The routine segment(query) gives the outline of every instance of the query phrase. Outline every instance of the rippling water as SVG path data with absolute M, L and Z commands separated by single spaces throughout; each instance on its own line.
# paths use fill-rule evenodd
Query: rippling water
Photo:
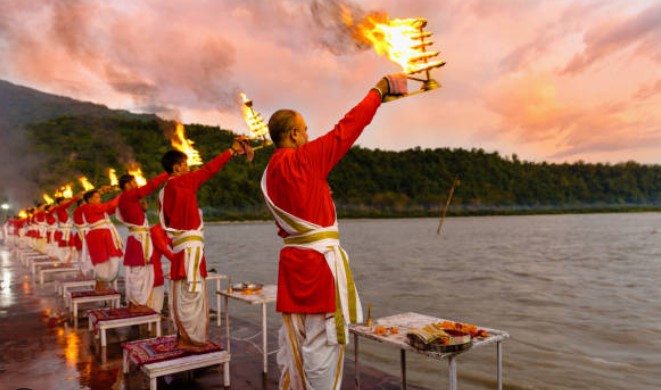
M 363 304 L 372 303 L 374 318 L 402 312 L 412 311 L 508 331 L 512 337 L 504 343 L 504 387 L 513 389 L 661 389 L 661 213 L 624 214 L 453 218 L 446 220 L 442 237 L 436 236 L 437 219 L 340 220 L 341 240 L 351 259 L 352 267 Z M 209 265 L 238 281 L 249 280 L 275 284 L 277 278 L 277 258 L 280 245 L 273 223 L 207 225 L 206 231 Z M 460 389 L 495 388 L 495 346 L 470 351 L 459 358 L 458 370 Z M 408 354 L 409 382 L 433 388 L 446 387 L 446 363 Z M 399 352 L 371 342 L 362 342 L 361 361 L 399 376 Z M 234 305 L 233 313 L 259 322 L 259 310 Z M 279 327 L 279 319 L 271 308 L 270 329 Z

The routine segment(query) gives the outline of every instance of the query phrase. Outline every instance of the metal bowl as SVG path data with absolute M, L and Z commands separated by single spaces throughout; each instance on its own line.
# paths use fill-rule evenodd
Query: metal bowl
M 232 289 L 235 291 L 245 291 L 250 290 L 252 291 L 261 290 L 264 284 L 252 282 L 241 282 L 243 283 L 238 283 L 232 284 Z

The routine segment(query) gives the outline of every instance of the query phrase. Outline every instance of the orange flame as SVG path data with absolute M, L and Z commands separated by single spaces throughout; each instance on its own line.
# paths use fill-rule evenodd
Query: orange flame
M 256 112 L 253 108 L 253 104 L 252 100 L 248 99 L 246 95 L 242 91 L 240 94 L 242 98 L 243 102 L 242 110 L 244 119 L 247 125 L 250 133 L 250 138 L 256 139 L 264 136 L 268 134 L 269 130 L 267 125 L 262 117 L 260 113 Z
M 433 43 L 430 39 L 432 33 L 422 31 L 428 21 L 422 18 L 396 19 L 390 20 L 385 13 L 368 15 L 364 20 L 355 25 L 348 9 L 343 6 L 343 21 L 352 31 L 356 39 L 361 42 L 370 43 L 379 55 L 386 54 L 390 60 L 396 63 L 407 73 L 411 74 L 420 72 L 444 65 L 443 61 L 430 61 L 431 58 L 440 54 L 435 51 L 426 51 L 427 47 Z
M 54 202 L 53 198 L 48 195 L 49 194 L 44 193 L 42 196 L 44 200 L 47 204 L 53 204 Z
M 189 166 L 200 165 L 203 163 L 198 151 L 193 147 L 194 143 L 190 140 L 185 137 L 185 129 L 182 123 L 176 123 L 176 129 L 171 139 L 171 145 L 176 149 L 180 151 L 185 153 L 188 157 L 187 162 Z
M 19 218 L 21 218 L 22 219 L 27 218 L 27 212 L 24 210 L 20 210 L 18 214 Z
M 128 169 L 128 173 L 134 177 L 138 185 L 139 186 L 143 186 L 147 184 L 147 181 L 144 176 L 142 172 L 140 167 L 136 167 Z
M 85 191 L 89 191 L 95 188 L 93 184 L 90 183 L 88 179 L 84 176 L 82 176 L 78 178 L 78 179 L 81 185 Z
M 67 184 L 60 189 L 63 197 L 67 198 L 71 198 L 73 197 L 73 193 L 72 186 L 71 184 Z
M 111 186 L 118 186 L 118 179 L 116 174 L 116 170 L 112 168 L 109 168 L 108 170 L 108 174 Z
M 59 188 L 55 191 L 54 196 L 57 197 L 71 198 L 73 195 L 72 187 L 70 183 L 66 185 Z

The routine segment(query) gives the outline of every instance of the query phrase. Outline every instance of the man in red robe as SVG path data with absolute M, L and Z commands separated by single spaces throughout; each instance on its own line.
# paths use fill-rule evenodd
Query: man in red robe
M 116 197 L 107 203 L 102 203 L 101 193 L 103 190 L 91 190 L 85 193 L 84 197 L 86 204 L 82 206 L 82 215 L 83 219 L 88 225 L 88 229 L 85 238 L 91 261 L 94 266 L 97 281 L 95 289 L 98 291 L 108 291 L 107 285 L 113 282 L 117 278 L 119 270 L 119 264 L 123 255 L 121 239 L 109 216 L 115 212 L 120 197 Z
M 73 256 L 71 242 L 71 233 L 73 225 L 72 220 L 69 215 L 67 209 L 72 205 L 79 200 L 82 195 L 81 193 L 68 200 L 63 197 L 56 198 L 56 206 L 53 208 L 52 213 L 54 215 L 57 222 L 57 229 L 54 236 L 57 247 L 56 253 L 58 258 L 61 262 L 70 262 Z
M 160 220 L 161 224 L 172 240 L 172 247 L 174 255 L 171 268 L 172 287 L 170 296 L 172 300 L 172 316 L 177 332 L 177 341 L 180 348 L 190 350 L 199 350 L 207 344 L 207 335 L 209 316 L 205 278 L 207 274 L 205 257 L 202 212 L 198 207 L 196 193 L 198 188 L 220 170 L 235 154 L 251 154 L 247 141 L 236 137 L 231 148 L 216 157 L 197 171 L 190 172 L 187 161 L 188 157 L 185 153 L 174 150 L 165 153 L 161 161 L 164 170 L 171 175 L 159 195 L 160 205 Z
M 34 213 L 32 217 L 33 233 L 33 249 L 43 254 L 47 254 L 47 231 L 46 212 L 47 204 L 41 204 L 36 207 L 36 211 Z
M 347 253 L 340 246 L 336 213 L 327 179 L 329 173 L 351 147 L 374 116 L 385 95 L 394 95 L 406 92 L 405 75 L 390 75 L 380 81 L 357 106 L 347 113 L 331 131 L 308 143 L 307 125 L 300 114 L 291 110 L 279 110 L 269 119 L 269 130 L 276 149 L 262 177 L 262 191 L 265 201 L 276 221 L 279 236 L 283 237 L 285 245 L 280 254 L 278 281 L 277 311 L 282 312 L 283 322 L 279 337 L 280 348 L 277 357 L 278 364 L 281 370 L 280 389 L 340 389 L 345 345 L 348 341 L 347 323 L 362 322 L 362 309 L 349 266 Z
M 47 250 L 46 254 L 52 258 L 57 260 L 57 250 L 58 248 L 57 243 L 55 240 L 55 233 L 57 232 L 58 226 L 56 216 L 54 213 L 55 205 L 50 204 L 46 206 L 44 214 L 46 223 L 46 234 Z
M 119 185 L 122 192 L 119 198 L 116 216 L 121 222 L 128 226 L 129 233 L 124 254 L 124 262 L 126 277 L 126 295 L 130 311 L 138 311 L 147 309 L 152 296 L 154 273 L 150 260 L 153 249 L 150 234 L 148 221 L 141 200 L 153 192 L 168 178 L 168 174 L 164 172 L 151 180 L 145 186 L 138 186 L 135 176 L 129 175 L 120 176 Z
M 73 233 L 71 242 L 73 246 L 74 255 L 73 258 L 79 262 L 82 273 L 86 275 L 92 275 L 95 270 L 90 258 L 85 237 L 89 227 L 83 216 L 84 207 L 86 204 L 84 197 L 78 200 L 77 205 L 73 212 L 72 216 L 75 232 Z

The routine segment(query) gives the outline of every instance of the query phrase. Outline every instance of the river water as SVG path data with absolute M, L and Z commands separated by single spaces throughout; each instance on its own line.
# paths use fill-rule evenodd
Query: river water
M 447 218 L 442 236 L 436 236 L 437 219 L 340 220 L 341 240 L 350 257 L 353 272 L 364 305 L 372 303 L 374 318 L 411 311 L 507 331 L 512 337 L 503 343 L 505 389 L 661 389 L 661 213 L 636 214 L 612 214 Z M 231 276 L 233 281 L 277 282 L 277 255 L 281 245 L 273 222 L 233 224 L 208 224 L 206 233 L 209 267 Z M 496 369 L 495 347 L 490 346 L 465 352 L 458 360 L 459 388 L 464 389 L 490 389 L 495 387 Z M 447 364 L 414 354 L 407 354 L 408 382 L 432 388 L 447 388 Z M 399 376 L 399 352 L 373 342 L 365 341 L 361 344 L 361 362 Z M 231 313 L 259 323 L 259 309 L 236 304 Z M 271 306 L 269 324 L 273 332 L 279 327 L 279 319 Z

